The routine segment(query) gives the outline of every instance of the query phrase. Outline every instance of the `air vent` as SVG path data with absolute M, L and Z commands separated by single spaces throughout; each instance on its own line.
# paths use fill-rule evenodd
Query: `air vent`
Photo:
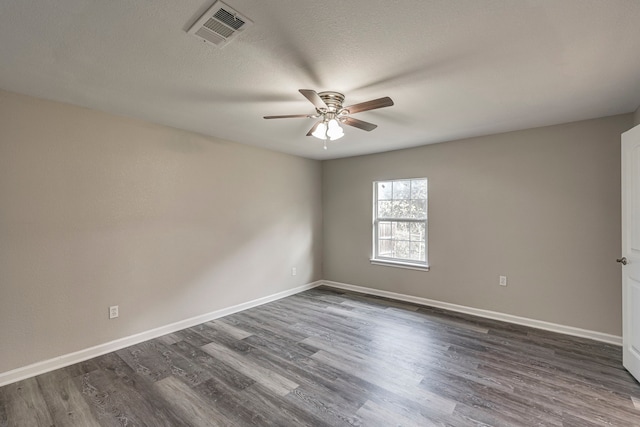
M 201 16 L 187 32 L 206 42 L 210 43 L 218 47 L 223 47 L 253 23 L 250 19 L 240 14 L 234 9 L 220 1 L 218 1 Z

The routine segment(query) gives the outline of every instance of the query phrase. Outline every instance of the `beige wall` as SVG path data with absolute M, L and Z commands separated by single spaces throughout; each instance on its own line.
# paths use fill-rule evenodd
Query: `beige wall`
M 321 279 L 321 166 L 318 162 L 217 140 L 148 123 L 0 91 L 0 373 L 33 363 L 268 295 Z M 109 305 L 120 305 L 120 319 L 107 320 Z M 297 276 L 291 277 L 292 266 L 297 267 Z
M 386 153 L 323 162 L 324 279 L 494 311 L 617 335 L 621 335 L 621 273 L 615 259 L 620 254 L 620 134 L 632 126 L 632 114 L 443 143 Z M 369 264 L 371 246 L 372 180 L 427 176 L 429 180 L 429 272 L 417 271 Z M 508 275 L 507 288 L 498 286 L 498 275 Z
M 640 125 L 640 105 L 636 110 L 634 116 L 634 125 Z

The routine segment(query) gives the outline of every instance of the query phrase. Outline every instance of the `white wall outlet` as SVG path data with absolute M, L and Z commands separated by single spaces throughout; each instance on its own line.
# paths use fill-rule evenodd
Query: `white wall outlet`
M 298 275 L 297 274 L 297 270 L 296 267 L 292 267 L 291 271 L 291 275 L 294 276 Z
M 499 285 L 502 286 L 507 286 L 507 277 L 505 276 L 499 276 Z
M 109 319 L 113 319 L 119 317 L 119 306 L 115 305 L 117 306 L 110 306 L 109 309 Z

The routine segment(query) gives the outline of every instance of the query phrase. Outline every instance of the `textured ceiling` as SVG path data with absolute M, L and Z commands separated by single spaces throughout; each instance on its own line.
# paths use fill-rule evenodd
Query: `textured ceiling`
M 226 0 L 227 4 L 253 20 L 254 24 L 222 50 L 208 45 L 185 32 L 214 0 L 58 0 L 54 1 L 6 0 L 0 2 L 0 85 L 2 89 L 143 119 L 220 138 L 311 158 L 326 159 L 384 151 L 475 136 L 631 112 L 640 104 L 640 0 L 401 0 L 397 1 L 345 0 L 302 1 L 298 0 Z M 321 141 L 304 135 L 314 123 L 312 119 L 262 120 L 263 115 L 314 113 L 314 107 L 296 91 L 301 88 L 345 92 L 347 105 L 389 95 L 396 106 L 354 115 L 380 126 L 370 133 L 345 125 L 345 137 L 323 150 Z

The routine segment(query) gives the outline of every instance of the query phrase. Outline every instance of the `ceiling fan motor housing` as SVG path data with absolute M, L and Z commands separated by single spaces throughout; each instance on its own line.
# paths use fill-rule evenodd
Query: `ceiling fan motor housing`
M 331 91 L 327 91 L 318 93 L 319 96 L 324 102 L 327 106 L 327 112 L 334 113 L 338 113 L 342 109 L 342 105 L 345 97 L 342 93 Z M 320 114 L 324 113 L 318 109 L 317 109 Z

